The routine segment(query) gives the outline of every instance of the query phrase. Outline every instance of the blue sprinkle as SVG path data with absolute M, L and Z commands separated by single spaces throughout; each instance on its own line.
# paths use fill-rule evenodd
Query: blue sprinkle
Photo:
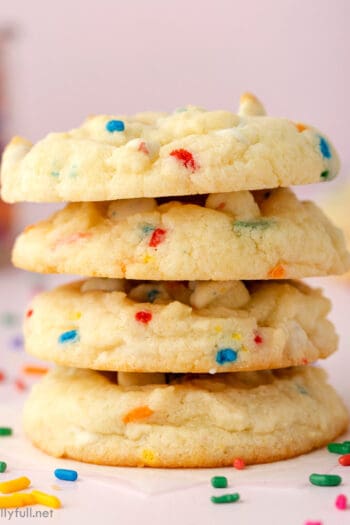
M 112 133 L 116 131 L 120 132 L 124 131 L 125 127 L 125 125 L 123 121 L 119 120 L 111 120 L 107 122 L 105 127 L 107 131 L 111 132 Z
M 323 156 L 323 157 L 328 159 L 332 157 L 332 156 L 329 144 L 328 143 L 325 138 L 321 137 L 319 137 L 320 141 L 319 144 L 320 150 Z
M 149 301 L 149 302 L 153 303 L 154 301 L 160 293 L 159 290 L 155 289 L 153 289 L 148 292 L 147 297 Z
M 145 224 L 141 227 L 143 235 L 144 234 L 147 235 L 151 233 L 155 230 L 155 226 L 154 226 L 150 224 Z
M 52 171 L 50 175 L 53 177 L 57 177 L 56 178 L 60 176 L 60 173 L 57 171 Z
M 56 469 L 54 472 L 54 474 L 57 479 L 69 481 L 76 481 L 78 475 L 77 471 L 73 470 L 65 469 Z
M 77 330 L 71 330 L 60 334 L 60 336 L 58 338 L 58 342 L 61 344 L 80 341 L 79 340 L 79 335 Z
M 220 350 L 219 350 L 216 355 L 216 362 L 221 365 L 229 362 L 233 362 L 237 360 L 238 352 L 234 350 L 231 348 L 225 348 Z
M 308 395 L 308 392 L 302 385 L 296 384 L 296 389 L 297 387 L 298 392 L 304 395 Z

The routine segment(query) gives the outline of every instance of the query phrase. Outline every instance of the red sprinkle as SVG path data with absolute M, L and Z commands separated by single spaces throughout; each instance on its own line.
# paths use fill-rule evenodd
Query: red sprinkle
M 193 173 L 199 167 L 194 158 L 192 154 L 188 151 L 184 149 L 177 149 L 179 150 L 174 150 L 169 154 L 182 162 L 185 167 L 191 169 Z
M 141 142 L 140 143 L 138 147 L 138 151 L 144 152 L 143 153 L 148 155 L 149 153 L 149 151 L 145 142 L 143 141 Z
M 350 453 L 348 454 L 346 454 L 339 457 L 338 461 L 340 465 L 345 466 L 350 466 Z
M 339 494 L 341 495 L 338 495 L 335 501 L 335 506 L 340 510 L 345 510 L 347 507 L 347 497 L 343 494 Z
M 166 234 L 166 230 L 160 228 L 156 228 L 153 232 L 149 242 L 149 246 L 152 247 L 156 247 L 165 240 Z
M 233 467 L 239 470 L 240 470 L 244 469 L 246 465 L 245 464 L 244 460 L 240 458 L 235 458 L 233 462 Z
M 259 335 L 257 334 L 254 338 L 254 342 L 257 344 L 259 344 L 263 343 L 263 338 Z
M 148 324 L 152 319 L 152 313 L 145 311 L 140 311 L 135 314 L 135 319 L 139 322 L 146 324 Z
M 29 318 L 31 317 L 33 313 L 33 309 L 29 309 L 26 313 L 26 317 Z
M 4 381 L 5 379 L 5 373 L 2 371 L 0 371 L 0 382 Z
M 302 358 L 301 362 L 302 362 L 303 365 L 307 365 L 308 364 L 308 360 L 306 358 Z
M 20 391 L 25 391 L 27 388 L 26 384 L 20 379 L 16 379 L 14 383 L 16 388 Z

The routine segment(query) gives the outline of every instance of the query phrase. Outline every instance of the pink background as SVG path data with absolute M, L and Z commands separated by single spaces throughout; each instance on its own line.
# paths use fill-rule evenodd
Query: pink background
M 172 2 L 164 0 L 62 0 L 55 2 L 44 0 L 1 0 L 0 24 L 11 23 L 17 26 L 17 36 L 9 47 L 10 84 L 12 108 L 8 131 L 35 140 L 52 130 L 63 130 L 78 125 L 89 113 L 126 113 L 149 109 L 169 110 L 190 103 L 208 108 L 237 108 L 239 94 L 246 90 L 254 91 L 265 103 L 270 114 L 312 123 L 331 135 L 346 162 L 350 161 L 347 145 L 347 136 L 350 113 L 348 99 L 350 88 L 348 65 L 350 38 L 348 28 L 350 16 L 350 2 L 346 0 L 221 0 L 210 1 L 178 0 Z

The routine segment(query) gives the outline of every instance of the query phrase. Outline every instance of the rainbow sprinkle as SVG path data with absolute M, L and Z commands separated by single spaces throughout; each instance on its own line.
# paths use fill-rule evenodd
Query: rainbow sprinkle
M 79 335 L 78 331 L 75 329 L 61 333 L 58 338 L 58 342 L 61 344 L 69 343 L 73 343 L 79 341 L 80 338 Z
M 227 363 L 236 361 L 238 356 L 238 352 L 235 350 L 231 348 L 225 348 L 219 350 L 216 355 L 216 362 L 221 365 Z
M 123 121 L 119 120 L 111 119 L 113 120 L 108 121 L 105 126 L 106 130 L 111 133 L 116 132 L 123 132 L 125 129 L 125 125 Z
M 197 170 L 199 167 L 195 160 L 193 156 L 190 152 L 186 150 L 181 148 L 182 149 L 173 150 L 169 155 L 174 157 L 182 163 L 185 167 L 189 169 L 193 172 Z
M 137 313 L 136 311 L 135 317 L 136 321 L 140 322 L 144 324 L 148 324 L 152 319 L 152 314 L 151 312 L 143 311 L 138 311 Z
M 321 153 L 322 154 L 324 158 L 329 159 L 332 157 L 331 150 L 329 145 L 325 138 L 320 136 L 319 139 L 319 146 Z

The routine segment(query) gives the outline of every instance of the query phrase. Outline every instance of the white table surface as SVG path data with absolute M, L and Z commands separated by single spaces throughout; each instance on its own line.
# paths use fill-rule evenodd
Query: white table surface
M 350 506 L 345 512 L 335 509 L 334 500 L 338 494 L 345 493 L 350 501 L 350 468 L 340 467 L 337 462 L 338 456 L 328 453 L 325 449 L 291 460 L 262 466 L 248 467 L 242 472 L 232 468 L 188 470 L 133 469 L 96 466 L 52 458 L 35 449 L 21 434 L 21 408 L 31 382 L 36 381 L 22 372 L 23 364 L 32 364 L 36 361 L 24 353 L 21 341 L 21 317 L 32 294 L 63 281 L 59 277 L 41 276 L 5 268 L 0 270 L 0 371 L 5 372 L 6 378 L 0 385 L 0 426 L 12 426 L 15 432 L 13 436 L 0 439 L 0 460 L 8 462 L 8 471 L 0 476 L 1 481 L 26 474 L 31 480 L 33 487 L 56 495 L 62 500 L 63 508 L 54 511 L 50 523 L 83 523 L 87 525 L 101 523 L 123 525 L 146 523 L 197 525 L 223 523 L 271 525 L 302 525 L 309 520 L 327 525 L 350 524 Z M 330 280 L 312 280 L 313 285 L 322 285 L 335 303 L 331 317 L 336 324 L 341 338 L 340 351 L 321 364 L 329 371 L 330 379 L 350 408 L 350 284 L 346 285 Z M 344 479 L 341 487 L 323 488 L 310 485 L 307 478 L 311 472 L 338 473 Z M 56 482 L 52 471 L 59 466 L 79 470 L 79 479 L 76 483 Z M 237 504 L 215 505 L 210 501 L 210 495 L 239 491 L 242 500 Z M 219 474 L 225 474 L 229 481 L 229 489 L 221 491 L 210 486 L 210 477 Z M 18 390 L 14 383 L 19 379 L 25 383 L 26 390 Z M 25 518 L 26 523 L 38 523 L 46 518 Z M 11 517 L 10 522 L 24 522 L 22 518 Z M 36 506 L 32 510 L 45 510 L 44 507 Z

